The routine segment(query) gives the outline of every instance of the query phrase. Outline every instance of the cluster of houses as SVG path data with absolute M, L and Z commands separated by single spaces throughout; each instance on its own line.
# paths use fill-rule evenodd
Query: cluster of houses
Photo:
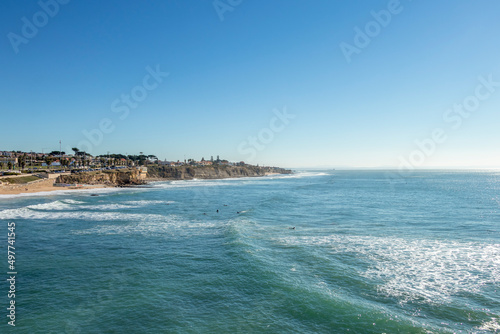
M 192 159 L 185 160 L 184 162 L 178 160 L 177 162 L 164 160 L 164 161 L 159 160 L 155 161 L 158 165 L 174 167 L 189 165 L 192 166 L 210 166 L 214 165 L 233 166 L 244 166 L 247 164 L 243 161 L 239 162 L 230 162 L 227 160 L 221 160 L 218 155 L 216 160 L 212 156 L 210 160 L 206 160 L 203 158 L 199 161 Z
M 134 166 L 135 164 L 133 160 L 101 157 L 94 157 L 90 155 L 73 155 L 54 153 L 56 152 L 48 153 L 25 152 L 17 151 L 0 151 L 0 168 L 5 169 L 27 169 L 45 167 L 78 168 L 82 168 L 86 166 Z
M 94 166 L 127 166 L 132 167 L 138 165 L 150 165 L 155 164 L 165 166 L 176 167 L 188 165 L 191 166 L 210 166 L 214 165 L 233 166 L 246 166 L 245 162 L 231 162 L 219 158 L 215 159 L 212 156 L 209 161 L 203 158 L 199 161 L 192 159 L 181 161 L 176 161 L 158 160 L 155 155 L 145 156 L 141 155 L 139 160 L 136 156 L 125 157 L 122 155 L 112 155 L 115 157 L 105 156 L 99 156 L 95 157 L 88 154 L 77 153 L 74 155 L 69 155 L 64 152 L 60 152 L 43 153 L 12 151 L 0 151 L 0 169 L 34 169 L 50 167 L 55 167 L 72 169 L 77 168 L 82 168 Z

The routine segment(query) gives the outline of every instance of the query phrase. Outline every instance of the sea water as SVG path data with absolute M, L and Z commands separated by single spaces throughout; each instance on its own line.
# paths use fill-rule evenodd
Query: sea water
M 500 171 L 423 171 L 401 174 L 382 171 L 331 171 L 298 171 L 294 174 L 254 178 L 157 182 L 138 188 L 58 192 L 33 196 L 0 196 L 2 296 L 0 332 L 34 333 L 500 333 Z M 9 221 L 16 225 L 16 327 L 8 326 L 7 239 Z

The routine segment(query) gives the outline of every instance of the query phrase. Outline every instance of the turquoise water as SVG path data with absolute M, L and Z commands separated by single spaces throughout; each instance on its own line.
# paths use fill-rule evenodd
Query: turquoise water
M 385 171 L 343 171 L 298 172 L 294 175 L 224 180 L 198 180 L 153 183 L 150 188 L 118 189 L 54 194 L 31 197 L 0 197 L 0 246 L 4 255 L 0 274 L 7 278 L 7 222 L 16 222 L 16 329 L 7 326 L 8 286 L 4 279 L 2 287 L 3 319 L 0 332 L 33 333 L 491 333 L 500 332 L 500 171 L 464 172 L 426 171 L 393 178 Z

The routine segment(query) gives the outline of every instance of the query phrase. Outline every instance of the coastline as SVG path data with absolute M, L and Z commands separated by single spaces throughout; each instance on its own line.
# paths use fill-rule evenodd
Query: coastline
M 247 165 L 245 166 L 231 166 L 218 165 L 214 166 L 183 166 L 179 167 L 159 166 L 149 166 L 147 170 L 147 179 L 164 180 L 178 180 L 201 179 L 222 179 L 248 177 L 260 177 L 278 174 L 292 174 L 293 172 L 284 168 L 274 167 L 263 167 Z
M 43 192 L 64 191 L 70 190 L 73 191 L 93 189 L 106 188 L 110 188 L 110 186 L 102 184 L 92 185 L 73 186 L 65 187 L 55 186 L 55 179 L 49 179 L 38 182 L 25 184 L 7 185 L 0 185 L 0 195 L 14 195 L 31 194 L 35 194 Z
M 113 188 L 134 187 L 132 186 L 101 184 L 87 184 L 83 183 L 76 186 L 56 186 L 56 179 L 48 179 L 37 182 L 25 184 L 7 185 L 0 185 L 0 200 L 3 196 L 24 195 L 47 193 L 58 191 L 70 192 L 93 189 Z M 144 180 L 146 184 L 153 182 L 165 182 L 179 180 L 179 179 L 155 177 L 149 177 Z M 251 176 L 249 177 L 264 177 L 277 175 L 281 175 L 281 173 L 269 172 L 263 175 Z M 206 178 L 209 179 L 225 179 L 232 178 L 236 179 L 249 176 L 232 176 L 230 177 Z M 183 180 L 189 180 L 188 178 Z

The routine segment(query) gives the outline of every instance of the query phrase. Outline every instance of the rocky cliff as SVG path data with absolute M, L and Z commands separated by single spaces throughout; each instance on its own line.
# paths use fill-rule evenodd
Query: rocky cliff
M 270 174 L 292 174 L 290 170 L 272 167 L 238 166 L 185 166 L 177 167 L 155 166 L 150 165 L 147 169 L 147 180 L 187 180 L 196 178 L 199 179 L 215 179 L 264 176 Z M 86 172 L 67 175 L 61 175 L 56 179 L 56 183 L 73 184 L 85 184 L 92 185 L 103 184 L 111 186 L 124 186 L 145 184 L 145 180 L 139 169 L 133 169 L 105 171 L 99 172 Z
M 291 174 L 293 171 L 280 168 L 272 167 L 242 166 L 205 166 L 201 167 L 191 166 L 172 167 L 162 166 L 148 166 L 148 178 L 151 179 L 183 180 L 194 179 L 219 179 L 228 178 L 251 177 L 264 176 L 270 174 Z
M 91 185 L 102 184 L 113 186 L 119 186 L 138 185 L 146 183 L 141 177 L 139 169 L 128 169 L 126 170 L 115 170 L 99 172 L 86 172 L 60 176 L 56 179 L 56 183 L 75 184 L 87 184 Z

